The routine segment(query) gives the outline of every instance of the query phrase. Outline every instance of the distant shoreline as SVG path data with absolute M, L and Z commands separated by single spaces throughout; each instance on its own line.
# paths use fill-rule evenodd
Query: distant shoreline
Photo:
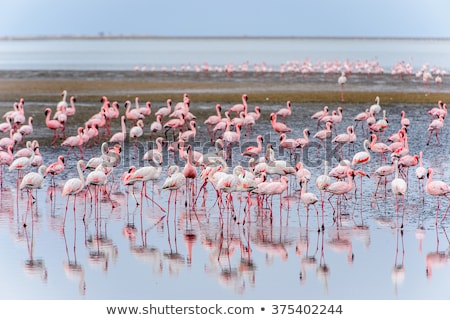
M 358 36 L 353 37 L 341 36 L 332 37 L 328 36 L 170 36 L 148 35 L 129 34 L 119 35 L 98 34 L 96 35 L 38 35 L 30 36 L 32 35 L 14 36 L 0 36 L 0 41 L 35 40 L 99 40 L 103 39 L 107 40 L 116 39 L 286 39 L 311 40 L 315 39 L 322 40 L 371 40 L 405 40 L 436 41 L 441 41 L 450 40 L 450 37 L 404 37 Z

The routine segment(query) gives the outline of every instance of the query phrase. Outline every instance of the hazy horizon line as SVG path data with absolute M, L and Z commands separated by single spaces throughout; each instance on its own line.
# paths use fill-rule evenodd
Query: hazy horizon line
M 356 40 L 361 39 L 372 39 L 415 40 L 450 40 L 450 37 L 423 37 L 393 36 L 315 36 L 253 36 L 248 35 L 234 36 L 226 36 L 222 35 L 214 36 L 178 36 L 130 34 L 107 34 L 99 33 L 94 35 L 74 34 L 48 35 L 28 35 L 0 36 L 0 40 L 46 40 L 77 39 L 352 39 Z

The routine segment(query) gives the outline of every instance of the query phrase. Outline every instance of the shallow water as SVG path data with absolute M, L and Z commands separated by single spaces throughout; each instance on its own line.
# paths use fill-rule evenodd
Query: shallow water
M 69 200 L 67 219 L 63 230 L 63 221 L 67 198 L 61 197 L 61 188 L 66 180 L 77 175 L 75 165 L 78 158 L 63 147 L 50 148 L 52 133 L 37 120 L 33 137 L 39 139 L 45 165 L 54 162 L 60 153 L 66 156 L 66 170 L 55 178 L 55 188 L 47 176 L 43 189 L 38 189 L 36 202 L 31 208 L 27 207 L 28 194 L 16 189 L 17 173 L 3 169 L 3 188 L 1 194 L 0 232 L 1 282 L 0 297 L 4 299 L 425 299 L 449 299 L 449 218 L 436 224 L 437 200 L 421 191 L 412 167 L 409 171 L 408 190 L 403 206 L 397 213 L 389 182 L 385 193 L 383 184 L 378 196 L 373 196 L 378 182 L 375 178 L 363 178 L 362 190 L 357 177 L 357 187 L 339 207 L 341 217 L 334 222 L 332 205 L 337 206 L 336 199 L 324 202 L 325 230 L 318 233 L 314 207 L 310 208 L 308 220 L 304 207 L 298 203 L 299 187 L 295 177 L 291 177 L 288 194 L 283 194 L 281 207 L 279 196 L 273 197 L 272 207 L 257 208 L 253 195 L 250 207 L 245 206 L 245 195 L 234 195 L 234 204 L 237 217 L 235 221 L 230 210 L 223 210 L 222 221 L 214 190 L 208 184 L 206 197 L 201 194 L 194 210 L 185 206 L 186 192 L 179 191 L 176 204 L 168 202 L 169 192 L 160 190 L 167 173 L 168 165 L 178 161 L 165 151 L 162 175 L 153 188 L 150 182 L 147 188 L 151 198 L 167 212 L 160 210 L 157 205 L 146 199 L 138 206 L 134 198 L 120 182 L 121 175 L 132 165 L 144 165 L 140 158 L 147 149 L 153 147 L 148 132 L 135 150 L 132 142 L 124 143 L 122 161 L 114 170 L 107 187 L 115 209 L 104 195 L 98 205 L 83 196 L 77 197 L 74 215 L 73 198 Z M 400 111 L 404 109 L 412 124 L 408 131 L 410 154 L 424 153 L 424 166 L 436 169 L 434 178 L 450 182 L 448 129 L 444 126 L 439 147 L 434 139 L 427 145 L 429 117 L 426 112 L 432 105 L 393 105 L 384 102 L 381 94 L 381 104 L 387 112 L 389 127 L 382 136 L 386 137 L 400 129 Z M 300 159 L 312 173 L 309 191 L 319 194 L 314 184 L 315 178 L 323 172 L 323 160 L 327 159 L 333 168 L 339 160 L 329 142 L 325 152 L 312 137 L 317 130 L 316 123 L 310 120 L 311 114 L 322 109 L 324 104 L 293 105 L 295 112 L 285 121 L 293 130 L 287 137 L 300 137 L 304 128 L 311 129 L 311 143 Z M 262 106 L 263 114 L 251 132 L 233 150 L 233 161 L 228 165 L 247 164 L 248 159 L 239 156 L 243 147 L 255 143 L 258 133 L 264 136 L 264 151 L 268 142 L 274 144 L 276 158 L 289 160 L 289 153 L 277 147 L 279 138 L 270 125 L 269 114 L 284 106 L 267 104 Z M 213 105 L 193 101 L 191 111 L 198 116 L 198 137 L 193 145 L 196 151 L 213 151 L 202 119 L 213 112 Z M 77 123 L 93 114 L 101 106 L 81 103 L 75 119 L 69 119 L 66 135 L 75 134 Z M 336 126 L 336 133 L 343 133 L 355 115 L 369 106 L 370 102 L 365 105 L 344 105 L 344 120 Z M 355 152 L 362 150 L 362 142 L 368 136 L 358 127 L 354 151 L 344 148 L 344 158 L 351 159 Z M 372 153 L 371 161 L 362 170 L 373 173 L 380 164 L 380 156 Z M 100 144 L 86 150 L 85 159 L 100 155 Z M 43 106 L 36 106 L 25 111 L 42 117 Z M 447 199 L 441 199 L 440 220 L 447 208 Z M 119 121 L 115 120 L 112 125 L 112 133 L 120 130 Z M 146 121 L 146 130 L 154 118 L 153 113 Z M 140 188 L 137 184 L 134 192 L 139 200 Z M 250 216 L 242 223 L 246 211 Z M 334 103 L 329 105 L 332 110 L 338 107 Z M 399 227 L 404 216 L 403 231 Z

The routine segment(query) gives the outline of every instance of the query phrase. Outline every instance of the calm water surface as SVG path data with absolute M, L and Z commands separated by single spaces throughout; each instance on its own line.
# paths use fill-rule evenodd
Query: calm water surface
M 161 177 L 154 185 L 148 184 L 148 193 L 166 212 L 146 198 L 139 207 L 134 198 L 121 183 L 120 176 L 132 165 L 144 165 L 140 159 L 144 151 L 154 146 L 149 140 L 148 127 L 154 119 L 153 115 L 146 119 L 146 134 L 137 151 L 131 143 L 125 143 L 123 161 L 114 170 L 107 187 L 115 207 L 104 197 L 98 206 L 81 196 L 77 197 L 75 212 L 70 198 L 66 226 L 62 228 L 67 198 L 61 196 L 61 188 L 66 180 L 77 175 L 75 164 L 78 158 L 63 147 L 48 147 L 53 134 L 43 126 L 43 107 L 31 107 L 24 112 L 37 118 L 34 138 L 39 139 L 45 165 L 54 162 L 59 154 L 66 155 L 67 165 L 63 174 L 55 177 L 55 188 L 47 176 L 44 187 L 37 191 L 36 203 L 31 208 L 27 207 L 27 194 L 16 189 L 16 173 L 3 169 L 3 188 L 1 192 L 0 229 L 1 282 L 0 297 L 4 299 L 449 299 L 449 246 L 450 218 L 435 225 L 437 207 L 436 199 L 421 192 L 412 167 L 409 171 L 408 192 L 398 212 L 388 182 L 386 194 L 381 184 L 378 197 L 373 196 L 378 182 L 374 177 L 363 179 L 362 192 L 357 178 L 357 192 L 341 205 L 341 219 L 333 222 L 333 209 L 327 200 L 324 205 L 325 231 L 318 233 L 314 207 L 310 208 L 309 220 L 303 206 L 299 204 L 298 182 L 291 176 L 288 194 L 283 194 L 282 205 L 278 196 L 273 197 L 272 208 L 258 209 L 253 196 L 250 207 L 245 206 L 245 195 L 235 195 L 234 204 L 238 219 L 233 220 L 231 210 L 224 210 L 221 221 L 214 191 L 209 184 L 205 198 L 201 193 L 195 210 L 185 207 L 186 192 L 179 191 L 176 204 L 168 204 L 169 191 L 161 191 L 161 186 L 167 175 L 167 166 L 177 161 L 165 150 Z M 391 105 L 381 97 L 381 103 L 387 112 L 389 126 L 383 137 L 400 130 L 400 110 L 406 110 L 412 124 L 408 131 L 410 154 L 424 153 L 424 166 L 435 168 L 435 178 L 450 182 L 448 129 L 444 126 L 439 147 L 432 138 L 430 145 L 426 145 L 429 118 L 426 112 L 432 105 Z M 301 159 L 313 175 L 308 190 L 319 195 L 313 181 L 323 172 L 322 160 L 328 159 L 334 168 L 338 158 L 330 151 L 318 150 L 316 141 L 312 137 L 318 129 L 309 119 L 311 114 L 323 108 L 322 104 L 292 105 L 296 112 L 285 122 L 294 129 L 289 137 L 300 137 L 304 128 L 311 129 L 311 146 Z M 283 106 L 267 104 L 262 106 L 263 114 L 241 145 L 255 144 L 257 134 L 264 134 L 264 149 L 268 142 L 274 144 L 277 158 L 289 160 L 289 154 L 278 147 L 278 136 L 271 128 L 269 114 Z M 216 104 L 208 105 L 193 101 L 191 111 L 198 116 L 198 137 L 193 145 L 196 151 L 212 151 L 203 121 Z M 354 116 L 373 103 L 368 101 L 366 105 L 344 105 L 344 120 L 336 126 L 337 133 L 344 132 Z M 355 152 L 362 150 L 362 142 L 367 136 L 357 127 L 357 141 L 352 152 L 344 148 L 344 157 L 350 159 Z M 89 118 L 97 106 L 80 104 L 77 114 L 78 121 Z M 240 147 L 235 146 L 231 165 L 247 165 L 247 159 L 240 156 Z M 374 153 L 364 170 L 372 174 L 380 164 L 380 157 Z M 75 134 L 77 120 L 69 118 L 66 134 Z M 85 159 L 100 155 L 100 145 L 86 151 Z M 447 208 L 447 200 L 442 199 L 439 220 Z M 121 130 L 117 119 L 112 125 L 113 133 Z M 246 211 L 249 215 L 246 224 L 241 223 Z M 140 187 L 136 185 L 135 194 L 139 198 Z M 404 229 L 399 229 L 404 212 Z M 26 216 L 27 228 L 23 227 Z
M 404 61 L 418 70 L 425 64 L 446 70 L 450 69 L 450 65 L 447 58 L 450 54 L 450 39 L 351 39 L 291 38 L 151 38 L 149 39 L 84 39 L 4 40 L 0 41 L 0 70 L 131 70 L 136 66 L 145 67 L 149 70 L 174 69 L 189 68 L 193 71 L 196 66 L 207 64 L 212 68 L 218 67 L 222 68 L 228 64 L 238 66 L 246 63 L 251 70 L 256 65 L 264 65 L 268 68 L 278 71 L 283 63 L 308 61 L 317 66 L 325 62 L 346 61 L 353 63 L 357 61 L 377 61 L 388 72 L 397 62 Z

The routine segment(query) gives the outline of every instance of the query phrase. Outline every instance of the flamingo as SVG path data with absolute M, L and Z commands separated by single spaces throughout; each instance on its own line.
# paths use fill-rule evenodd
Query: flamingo
M 46 120 L 45 121 L 47 127 L 52 130 L 54 134 L 54 138 L 51 144 L 54 146 L 58 137 L 57 134 L 57 130 L 63 130 L 64 128 L 64 124 L 63 124 L 57 120 L 53 119 L 51 119 L 51 115 L 52 111 L 50 108 L 46 108 L 45 111 Z
M 131 109 L 131 101 L 127 100 L 125 103 L 126 110 L 125 115 L 126 119 L 129 120 L 133 121 L 134 124 L 136 124 L 137 120 L 146 118 L 145 117 L 145 116 L 138 111 L 140 110 L 135 109 Z
M 259 106 L 255 106 L 254 108 L 254 112 L 248 112 L 246 116 L 247 118 L 250 117 L 254 119 L 255 121 L 255 122 L 260 118 L 261 114 L 261 108 Z
M 370 113 L 376 114 L 380 112 L 381 111 L 380 100 L 379 96 L 376 96 L 375 99 L 375 104 L 372 104 L 369 109 Z
M 13 152 L 12 154 L 13 146 L 11 145 L 5 150 L 0 150 L 0 167 L 1 165 L 0 172 L 0 184 L 1 182 L 0 188 L 3 188 L 3 167 L 6 166 L 10 166 L 13 161 Z
M 300 181 L 301 186 L 300 197 L 300 201 L 304 206 L 306 210 L 306 214 L 308 218 L 309 212 L 309 205 L 313 205 L 316 211 L 317 222 L 318 228 L 318 232 L 320 232 L 321 228 L 319 225 L 318 210 L 315 204 L 319 201 L 318 200 L 317 196 L 313 193 L 311 192 L 307 192 L 307 183 L 308 181 L 304 178 L 303 177 Z M 322 221 L 322 229 L 324 229 L 324 221 Z
M 113 135 L 109 140 L 109 142 L 119 143 L 123 143 L 125 141 L 126 137 L 126 116 L 121 115 L 121 132 L 118 132 Z
M 196 121 L 192 120 L 189 122 L 190 126 L 190 130 L 185 131 L 180 133 L 179 139 L 183 140 L 185 142 L 195 139 L 196 133 L 197 133 L 196 128 Z
M 391 188 L 392 192 L 395 197 L 396 201 L 396 211 L 398 214 L 398 196 L 401 196 L 403 200 L 403 210 L 404 208 L 404 197 L 406 193 L 407 189 L 407 186 L 406 181 L 398 176 L 399 169 L 398 166 L 398 162 L 395 158 L 394 162 L 395 168 L 395 176 L 391 183 Z M 403 217 L 402 220 L 401 228 L 403 228 Z M 401 216 L 404 217 L 404 214 Z
M 356 123 L 355 127 L 355 131 L 359 123 L 361 123 L 361 128 L 364 133 L 364 123 L 366 122 L 370 115 L 369 109 L 364 110 L 366 111 L 357 114 L 353 119 Z
M 175 165 L 171 165 L 168 170 L 168 176 L 165 180 L 163 184 L 161 189 L 164 190 L 169 190 L 170 192 L 168 199 L 168 211 L 166 212 L 170 212 L 169 208 L 172 195 L 172 192 L 175 191 L 174 202 L 175 207 L 176 205 L 177 191 L 186 185 L 186 178 L 183 173 L 178 170 L 180 170 L 179 166 Z M 167 214 L 167 218 L 168 220 L 168 216 Z
M 331 180 L 328 174 L 328 161 L 324 160 L 324 173 L 316 178 L 315 184 L 320 193 L 321 202 L 322 208 L 322 231 L 324 228 L 324 203 L 323 194 L 324 190 L 326 190 L 331 183 Z
M 12 122 L 12 118 L 10 117 L 6 117 L 6 121 L 2 123 L 0 123 L 0 131 L 3 132 L 9 132 L 12 128 L 13 130 Z
M 83 141 L 83 137 L 84 129 L 83 127 L 79 127 L 77 131 L 79 133 L 75 136 L 71 136 L 66 138 L 61 144 L 61 146 L 64 146 L 69 147 L 68 154 L 69 155 L 71 149 L 72 151 L 74 147 L 79 147 L 80 152 L 80 156 L 83 157 L 83 147 L 82 149 Z
M 342 70 L 341 74 L 338 79 L 338 83 L 340 87 L 340 101 L 344 101 L 344 87 L 347 81 L 346 73 L 343 71 Z
M 407 117 L 406 119 L 406 114 L 404 110 L 402 110 L 401 113 L 401 124 L 403 128 L 403 125 L 406 129 L 410 124 L 410 121 Z
M 34 160 L 35 154 L 33 151 L 31 154 L 26 156 L 18 157 L 11 162 L 9 166 L 9 171 L 18 170 L 18 180 L 19 178 L 19 171 L 23 171 L 22 172 L 30 167 L 33 160 Z M 8 149 L 9 151 L 9 146 Z
M 65 182 L 62 191 L 62 197 L 67 196 L 66 208 L 65 210 L 63 226 L 64 228 L 68 209 L 69 199 L 72 194 L 74 197 L 73 209 L 74 211 L 74 220 L 76 219 L 75 214 L 75 206 L 77 194 L 84 190 L 85 186 L 85 181 L 84 176 L 82 171 L 82 167 L 84 167 L 84 160 L 80 159 L 77 163 L 77 170 L 79 177 L 71 178 Z
M 18 132 L 24 136 L 29 135 L 31 135 L 33 132 L 33 117 L 31 116 L 29 116 L 28 120 L 28 124 L 26 125 L 22 125 L 18 130 Z
M 334 196 L 344 196 L 352 190 L 353 190 L 354 186 L 354 178 L 356 174 L 360 173 L 360 171 L 355 171 L 350 169 L 347 173 L 348 180 L 346 181 L 337 181 L 330 184 L 324 191 L 330 193 L 330 196 L 328 197 L 328 201 L 333 208 L 333 213 L 337 211 L 336 210 L 332 204 L 330 199 Z
M 38 172 L 30 172 L 25 175 L 22 179 L 19 186 L 19 190 L 27 189 L 29 197 L 28 204 L 30 206 L 31 206 L 33 197 L 32 192 L 32 190 L 41 189 L 43 188 L 44 180 L 44 173 L 46 169 L 47 168 L 43 165 L 39 167 Z M 23 226 L 26 227 L 26 219 L 27 221 L 26 217 Z
M 158 148 L 149 150 L 144 154 L 143 159 L 145 161 L 154 161 L 158 159 L 162 159 L 163 158 L 162 153 L 162 147 L 163 139 L 162 137 L 158 137 L 155 141 L 157 147 Z
M 151 109 L 151 103 L 152 102 L 148 101 L 145 103 L 145 107 L 139 107 L 138 101 L 138 97 L 136 97 L 136 108 L 139 112 L 141 114 L 145 117 L 146 117 L 150 115 L 152 110 Z
M 419 181 L 419 189 L 422 188 L 423 188 L 423 182 L 427 174 L 427 171 L 423 165 L 423 153 L 421 150 L 419 153 L 419 165 L 416 169 L 416 176 Z
M 162 122 L 162 117 L 164 117 L 160 114 L 158 114 L 157 116 L 156 114 L 156 119 L 155 121 L 151 123 L 150 127 L 150 131 L 151 135 L 152 135 L 161 131 L 163 127 Z
M 159 207 L 161 211 L 166 212 L 158 203 L 153 200 L 155 199 L 150 198 L 147 193 L 147 182 L 152 181 L 154 187 L 154 182 L 159 179 L 161 174 L 162 170 L 161 162 L 157 162 L 157 166 L 144 166 L 136 169 L 131 175 L 128 180 L 128 184 L 132 184 L 138 181 L 142 182 L 141 195 L 141 202 L 144 196 L 155 204 Z
M 243 156 L 254 157 L 258 157 L 262 150 L 263 135 L 258 135 L 256 140 L 257 142 L 257 146 L 250 146 L 248 147 L 243 151 L 241 155 Z
M 212 115 L 207 118 L 204 122 L 204 124 L 208 125 L 209 129 L 213 127 L 222 120 L 221 113 L 221 106 L 220 104 L 216 104 L 216 115 Z
M 187 192 L 187 197 L 190 202 L 189 203 L 189 207 L 192 202 L 192 198 L 194 193 L 195 193 L 194 186 L 194 181 L 197 176 L 197 170 L 193 163 L 194 159 L 193 160 L 192 147 L 190 144 L 187 149 L 187 161 L 184 167 L 183 172 L 184 175 L 186 180 Z M 188 202 L 187 200 L 186 203 Z
M 442 115 L 435 119 L 430 123 L 428 128 L 429 134 L 429 136 L 426 144 L 429 145 L 431 136 L 432 136 L 433 132 L 435 133 L 437 144 L 440 145 L 440 143 L 438 135 L 439 131 L 442 130 L 442 129 L 444 125 L 444 118 Z
M 352 126 L 348 126 L 346 130 L 346 133 L 342 133 L 337 135 L 333 138 L 332 143 L 336 143 L 336 147 L 334 148 L 335 152 L 339 147 L 339 150 L 342 157 L 342 151 L 343 145 L 348 144 L 352 141 L 352 139 L 354 132 L 354 127 Z
M 382 158 L 384 154 L 388 152 L 392 152 L 393 151 L 389 146 L 384 143 L 380 142 L 377 142 L 377 136 L 374 134 L 370 134 L 371 142 L 369 146 L 370 150 L 377 153 L 380 153 L 380 155 Z
M 63 90 L 61 93 L 61 95 L 62 99 L 57 103 L 57 111 L 61 111 L 63 108 L 67 108 L 68 107 L 67 98 L 67 90 Z
M 435 222 L 436 226 L 438 223 L 438 214 L 440 207 L 440 197 L 444 196 L 445 197 L 449 200 L 448 194 L 450 193 L 450 188 L 448 184 L 443 181 L 439 180 L 433 180 L 434 171 L 432 168 L 428 168 L 427 173 L 427 180 L 426 184 L 425 189 L 427 193 L 428 194 L 436 197 L 437 201 L 436 221 Z M 445 219 L 445 214 L 443 218 L 442 220 Z
M 285 120 L 285 118 L 290 116 L 292 112 L 291 107 L 291 101 L 288 100 L 286 103 L 286 107 L 279 110 L 275 113 L 277 117 L 282 117 L 283 119 L 283 123 Z
M 49 165 L 47 167 L 44 173 L 44 174 L 46 177 L 49 173 L 52 177 L 52 181 L 54 181 L 54 177 L 59 174 L 60 174 L 64 171 L 65 167 L 65 159 L 63 155 L 59 155 L 57 161 L 52 163 Z
M 331 130 L 332 124 L 331 122 L 327 122 L 326 125 L 326 129 L 320 130 L 317 132 L 316 133 L 313 137 L 320 140 L 320 144 L 325 148 L 324 143 L 325 140 L 331 138 L 332 132 Z
M 277 116 L 275 113 L 271 113 L 270 117 L 272 126 L 273 128 L 276 132 L 281 134 L 282 133 L 293 132 L 291 131 L 293 130 L 283 123 L 279 122 L 277 122 Z
M 240 140 L 241 132 L 241 128 L 242 124 L 238 123 L 235 127 L 235 131 L 231 131 L 230 129 L 231 121 L 228 121 L 227 126 L 224 133 L 222 138 L 223 140 L 227 145 L 227 153 L 231 158 L 231 152 L 232 144 L 234 143 L 238 143 Z
M 161 116 L 161 123 L 164 118 L 164 117 L 168 117 L 171 114 L 172 110 L 172 101 L 171 99 L 167 99 L 166 103 L 166 107 L 162 107 L 158 109 L 155 113 L 155 115 L 156 117 Z
M 397 165 L 394 161 L 392 165 L 384 165 L 377 168 L 373 175 L 379 178 L 375 192 L 375 196 L 376 195 L 381 181 L 383 178 L 385 186 L 386 186 L 387 175 L 388 176 L 389 176 L 395 172 Z
M 144 123 L 142 119 L 139 119 L 136 124 L 136 125 L 131 128 L 130 131 L 129 136 L 134 139 L 134 143 L 136 146 L 138 138 L 142 136 L 144 132 L 143 127 L 144 127 Z
M 329 107 L 328 106 L 324 106 L 323 110 L 315 113 L 311 116 L 311 119 L 316 119 L 318 120 L 317 124 L 318 128 L 320 126 L 320 122 L 323 117 L 328 115 L 329 109 Z
M 66 109 L 66 114 L 69 118 L 69 116 L 74 116 L 76 111 L 76 105 L 75 107 L 76 97 L 72 96 L 70 98 L 70 106 L 67 106 Z
M 231 107 L 230 107 L 228 111 L 231 113 L 231 112 L 235 112 L 236 114 L 240 114 L 240 112 L 248 110 L 247 109 L 247 104 L 248 96 L 247 94 L 243 94 L 241 98 L 242 98 L 242 103 L 236 104 Z

